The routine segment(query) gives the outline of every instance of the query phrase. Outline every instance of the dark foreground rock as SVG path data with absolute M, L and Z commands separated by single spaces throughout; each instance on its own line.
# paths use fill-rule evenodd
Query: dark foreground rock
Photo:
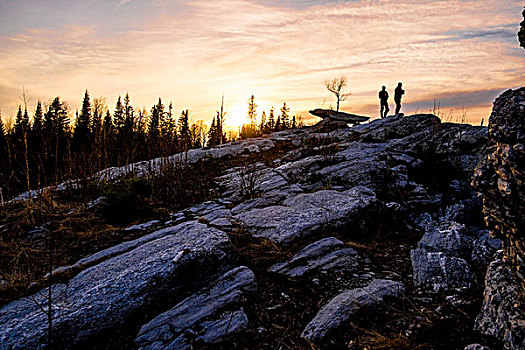
M 503 341 L 505 349 L 525 349 L 525 322 L 518 306 L 519 302 L 518 297 L 523 291 L 519 291 L 519 285 L 513 272 L 509 265 L 502 260 L 502 253 L 490 264 L 486 278 L 483 305 L 480 314 L 476 317 L 475 329 L 483 333 L 497 338 Z
M 143 350 L 162 349 L 191 349 L 193 342 L 199 343 L 211 343 L 219 340 L 225 335 L 245 330 L 248 325 L 248 318 L 240 306 L 246 299 L 247 295 L 255 293 L 256 289 L 256 281 L 253 272 L 245 267 L 240 267 L 227 272 L 209 287 L 187 298 L 168 311 L 158 316 L 142 327 L 135 341 L 138 347 Z
M 303 337 L 313 342 L 324 342 L 331 335 L 342 327 L 348 324 L 357 313 L 365 309 L 368 309 L 384 302 L 385 298 L 391 297 L 394 298 L 398 297 L 404 292 L 405 288 L 402 283 L 388 280 L 377 279 L 373 281 L 365 287 L 348 290 L 336 296 L 326 305 L 322 308 L 311 322 L 307 325 L 302 334 Z
M 483 161 L 479 164 L 473 179 L 473 184 L 483 196 L 483 211 L 486 223 L 492 237 L 501 239 L 505 258 L 497 260 L 491 264 L 486 278 L 484 304 L 476 323 L 476 329 L 485 334 L 493 336 L 504 342 L 505 349 L 525 349 L 525 341 L 525 207 L 525 87 L 515 90 L 508 90 L 496 99 L 489 121 L 489 140 Z
M 223 273 L 235 265 L 235 256 L 228 236 L 223 232 L 195 222 L 189 222 L 169 228 L 169 234 L 144 244 L 83 271 L 66 284 L 61 284 L 53 286 L 52 311 L 54 348 L 69 349 L 102 336 L 119 327 L 124 327 L 151 305 L 161 303 L 164 298 L 183 293 L 189 289 L 202 286 L 213 277 Z M 0 349 L 39 349 L 48 348 L 47 333 L 47 315 L 39 306 L 47 308 L 46 289 L 31 297 L 18 300 L 0 308 Z
M 310 348 L 311 341 L 330 348 L 349 340 L 341 338 L 361 327 L 378 327 L 378 333 L 398 338 L 402 333 L 405 348 L 436 342 L 441 350 L 481 341 L 456 329 L 456 324 L 471 331 L 474 315 L 469 311 L 470 321 L 462 315 L 454 319 L 449 312 L 470 303 L 469 294 L 481 304 L 480 279 L 499 246 L 483 227 L 480 202 L 470 185 L 470 178 L 487 139 L 487 128 L 445 123 L 431 115 L 389 117 L 351 128 L 327 122 L 318 127 L 282 131 L 261 138 L 212 149 L 188 152 L 188 165 L 204 157 L 217 157 L 236 165 L 216 176 L 213 199 L 182 210 L 159 222 L 135 225 L 125 232 L 142 232 L 142 237 L 101 251 L 70 266 L 57 269 L 53 275 L 66 283 L 54 285 L 52 309 L 54 346 L 60 348 L 114 349 L 114 343 L 121 349 L 136 347 L 143 349 L 234 348 Z M 45 293 L 37 293 L 30 299 L 20 299 L 0 308 L 0 349 L 48 349 L 46 316 L 36 304 L 46 305 Z M 387 313 L 383 306 L 390 298 L 398 298 L 403 314 Z M 418 335 L 419 323 L 425 323 L 429 334 L 436 330 L 442 333 L 431 338 Z M 498 332 L 497 336 L 519 338 L 519 333 Z M 106 173 L 111 179 L 124 169 L 110 169 Z M 146 162 L 135 165 L 139 174 L 146 172 Z M 488 310 L 499 310 L 494 297 Z M 367 335 L 356 335 L 361 345 Z M 116 338 L 113 344 L 106 343 L 111 336 Z M 251 268 L 238 267 L 240 261 Z M 454 340 L 468 338 L 459 345 Z M 499 290 L 492 295 L 507 295 Z

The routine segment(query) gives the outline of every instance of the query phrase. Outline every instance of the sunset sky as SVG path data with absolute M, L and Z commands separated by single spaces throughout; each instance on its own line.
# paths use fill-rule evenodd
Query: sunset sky
M 0 107 L 4 121 L 15 115 L 24 87 L 28 92 L 30 113 L 39 99 L 46 103 L 57 95 L 69 103 L 73 113 L 79 107 L 86 88 L 92 97 L 105 96 L 112 111 L 118 96 L 129 92 L 134 107 L 150 109 L 160 96 L 166 105 L 172 100 L 176 113 L 188 107 L 194 120 L 211 121 L 224 93 L 229 124 L 238 124 L 247 111 L 247 99 L 253 94 L 258 105 L 258 114 L 274 105 L 279 110 L 284 100 L 291 108 L 291 113 L 307 117 L 308 109 L 335 107 L 335 102 L 322 83 L 327 79 L 345 74 L 349 81 L 350 98 L 342 104 L 342 110 L 377 117 L 379 113 L 377 93 L 384 84 L 391 93 L 398 81 L 402 81 L 406 89 L 403 112 L 428 112 L 435 99 L 447 113 L 459 114 L 463 105 L 469 122 L 476 123 L 490 114 L 493 99 L 504 90 L 525 85 L 525 50 L 519 47 L 516 36 L 522 16 L 523 0 L 443 1 L 417 0 L 355 0 L 351 1 L 267 0 L 172 0 L 0 0 Z

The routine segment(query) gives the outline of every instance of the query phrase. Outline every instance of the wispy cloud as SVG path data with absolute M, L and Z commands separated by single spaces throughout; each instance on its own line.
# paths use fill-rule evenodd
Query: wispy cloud
M 516 0 L 446 1 L 387 0 L 383 1 L 348 1 L 194 0 L 190 2 L 158 0 L 114 0 L 121 11 L 105 13 L 101 22 L 92 18 L 92 23 L 69 23 L 58 28 L 45 25 L 0 36 L 0 85 L 17 90 L 23 85 L 44 96 L 60 95 L 77 108 L 85 87 L 95 96 L 105 95 L 112 104 L 118 95 L 129 91 L 136 104 L 150 106 L 158 96 L 174 101 L 175 109 L 192 108 L 195 118 L 210 119 L 223 91 L 229 104 L 244 103 L 252 93 L 259 99 L 279 105 L 285 98 L 295 111 L 330 104 L 330 97 L 321 84 L 327 78 L 341 74 L 348 75 L 352 97 L 342 108 L 361 113 L 376 114 L 377 91 L 382 84 L 392 89 L 400 79 L 407 86 L 406 107 L 416 109 L 416 102 L 441 98 L 452 104 L 470 106 L 487 106 L 493 95 L 475 92 L 498 90 L 518 86 L 525 75 L 525 58 L 521 49 L 510 41 L 513 28 L 520 21 L 521 5 Z M 12 92 L 0 95 L 0 104 L 4 115 L 16 111 L 16 98 L 11 98 Z M 484 107 L 476 112 L 488 114 L 488 107 Z
M 120 7 L 134 0 L 120 0 L 118 4 L 117 3 L 117 7 Z

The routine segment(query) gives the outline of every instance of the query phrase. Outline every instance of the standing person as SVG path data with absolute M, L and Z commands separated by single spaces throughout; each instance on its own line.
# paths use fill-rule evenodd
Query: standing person
M 382 86 L 382 89 L 378 94 L 380 101 L 380 114 L 381 118 L 387 117 L 388 112 L 389 112 L 388 100 L 389 96 L 385 86 Z M 384 114 L 383 112 L 384 109 Z
M 402 89 L 402 83 L 400 82 L 399 81 L 398 85 L 395 90 L 394 95 L 394 100 L 396 105 L 396 109 L 395 113 L 396 115 L 399 114 L 401 107 L 401 99 L 405 92 L 406 91 Z

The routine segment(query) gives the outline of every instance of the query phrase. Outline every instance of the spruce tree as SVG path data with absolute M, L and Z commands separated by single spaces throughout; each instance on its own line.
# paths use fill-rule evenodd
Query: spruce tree
M 157 104 L 152 107 L 151 111 L 151 115 L 150 122 L 148 128 L 148 130 L 149 138 L 157 140 L 159 134 L 159 130 L 160 124 L 164 114 L 164 106 L 162 102 L 160 97 L 159 100 Z
M 124 101 L 123 109 L 124 111 L 124 120 L 123 129 L 126 136 L 128 136 L 132 133 L 134 126 L 135 123 L 134 118 L 134 111 L 132 106 L 131 105 L 131 101 L 128 93 L 127 92 Z
M 208 145 L 212 147 L 217 145 L 216 138 L 216 132 L 217 134 L 216 126 L 215 117 L 214 117 L 210 126 L 210 128 L 208 132 Z
M 255 102 L 254 101 L 254 95 L 252 95 L 248 101 L 248 118 L 252 127 L 255 128 L 256 124 L 257 114 L 256 110 L 257 106 Z
M 33 117 L 33 121 L 32 132 L 33 138 L 37 138 L 41 139 L 43 134 L 43 112 L 41 104 L 40 100 L 39 102 L 38 100 L 34 116 Z
M 281 129 L 285 130 L 286 129 L 290 128 L 289 111 L 291 110 L 287 107 L 286 102 L 284 102 L 282 107 L 281 108 L 281 113 L 280 117 L 281 121 Z
M 113 114 L 113 124 L 117 132 L 118 133 L 119 133 L 123 130 L 125 123 L 125 118 L 124 107 L 121 100 L 121 97 L 119 96 L 116 104 L 114 113 Z
M 270 111 L 267 124 L 267 128 L 268 128 L 270 132 L 273 132 L 275 128 L 275 122 L 274 107 L 272 106 L 270 110 Z
M 76 118 L 73 136 L 73 143 L 75 147 L 77 153 L 85 153 L 89 147 L 91 142 L 90 127 L 91 122 L 92 118 L 91 113 L 91 104 L 89 94 L 86 89 L 85 93 L 80 114 Z M 84 159 L 87 154 L 83 154 Z
M 48 150 L 47 151 L 46 174 L 54 174 L 49 178 L 53 178 L 55 183 L 58 183 L 62 178 L 67 169 L 66 168 L 69 151 L 69 116 L 67 107 L 57 96 L 48 108 L 48 111 L 45 116 L 44 127 L 46 134 Z
M 277 131 L 281 131 L 282 129 L 281 121 L 280 116 L 280 114 L 277 118 L 277 120 L 275 124 L 274 130 Z
M 29 140 L 29 149 L 31 149 L 31 168 L 36 170 L 37 174 L 36 173 L 38 186 L 39 186 L 43 181 L 45 185 L 45 177 L 43 165 L 44 157 L 44 143 L 43 136 L 44 138 L 43 121 L 43 112 L 40 100 L 39 102 L 38 100 L 35 112 L 33 116 L 33 123 Z
M 263 111 L 261 117 L 260 125 L 260 129 L 262 133 L 266 133 L 266 113 L 267 112 Z
M 189 110 L 186 109 L 184 112 L 183 110 L 179 119 L 179 131 L 180 139 L 182 150 L 187 150 L 192 147 L 191 146 L 191 137 L 190 133 L 189 116 Z

